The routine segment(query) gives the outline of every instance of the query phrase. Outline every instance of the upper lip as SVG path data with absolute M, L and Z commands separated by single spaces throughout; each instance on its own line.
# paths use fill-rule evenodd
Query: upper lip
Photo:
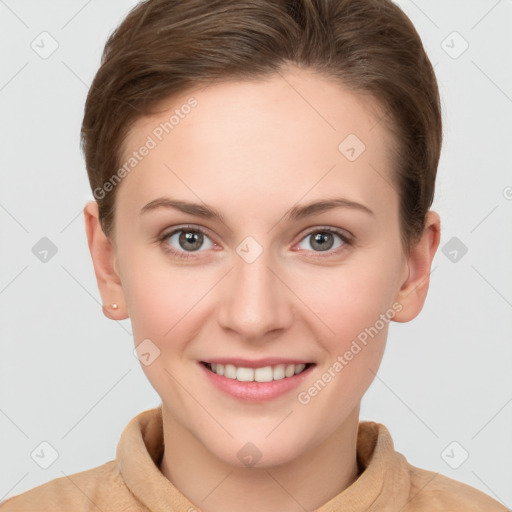
M 295 365 L 312 363 L 313 362 L 297 359 L 282 358 L 276 357 L 264 358 L 255 360 L 251 360 L 242 358 L 214 358 L 202 361 L 203 363 L 229 364 L 233 365 L 237 367 L 256 368 L 270 366 L 274 366 L 282 364 L 287 365 L 293 364 Z

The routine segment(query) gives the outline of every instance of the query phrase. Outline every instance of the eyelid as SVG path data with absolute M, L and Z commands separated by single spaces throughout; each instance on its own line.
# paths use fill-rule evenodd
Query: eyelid
M 204 235 L 211 239 L 216 245 L 215 238 L 207 228 L 206 228 L 191 224 L 185 224 L 181 225 L 177 225 L 172 227 L 168 229 L 164 229 L 160 235 L 158 235 L 158 240 L 164 240 L 168 238 L 177 232 L 187 230 L 200 232 Z
M 301 241 L 306 237 L 313 233 L 320 232 L 328 232 L 333 233 L 339 236 L 342 240 L 348 244 L 352 244 L 354 242 L 355 238 L 353 234 L 345 229 L 339 228 L 332 226 L 325 225 L 325 226 L 320 225 L 316 225 L 310 228 L 306 228 L 306 231 L 301 234 L 299 241 Z

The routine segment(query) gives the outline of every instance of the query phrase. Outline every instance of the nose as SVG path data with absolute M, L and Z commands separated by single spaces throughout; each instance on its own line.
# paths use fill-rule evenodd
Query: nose
M 268 340 L 268 336 L 276 336 L 278 332 L 284 332 L 293 322 L 293 311 L 292 294 L 284 283 L 286 279 L 268 253 L 265 249 L 255 261 L 249 262 L 234 254 L 234 267 L 224 281 L 217 313 L 218 321 L 222 328 L 248 341 Z

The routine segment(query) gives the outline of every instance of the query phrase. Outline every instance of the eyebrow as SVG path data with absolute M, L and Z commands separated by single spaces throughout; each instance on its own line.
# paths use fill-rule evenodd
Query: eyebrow
M 364 205 L 360 203 L 343 198 L 332 198 L 313 202 L 305 205 L 293 207 L 285 213 L 283 217 L 286 221 L 297 220 L 339 207 L 358 210 L 374 216 L 374 212 Z M 218 220 L 225 224 L 225 219 L 221 213 L 215 209 L 205 204 L 194 203 L 186 201 L 178 200 L 168 197 L 159 197 L 149 202 L 141 209 L 140 214 L 142 214 L 161 208 L 175 209 L 185 213 L 199 217 Z

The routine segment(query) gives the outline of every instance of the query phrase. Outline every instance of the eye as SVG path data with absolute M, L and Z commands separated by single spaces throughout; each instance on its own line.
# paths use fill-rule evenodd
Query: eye
M 169 252 L 178 257 L 186 258 L 193 257 L 186 253 L 199 252 L 201 248 L 208 249 L 212 248 L 214 245 L 204 230 L 194 227 L 183 226 L 179 228 L 163 234 L 159 239 L 164 250 Z M 206 243 L 206 247 L 204 247 L 205 241 Z
M 199 249 L 209 249 L 214 248 L 215 244 L 204 230 L 193 226 L 183 226 L 164 233 L 158 239 L 163 250 L 179 258 L 187 259 L 196 257 L 191 253 L 198 252 L 204 252 Z M 325 258 L 339 252 L 337 249 L 352 245 L 352 238 L 343 231 L 335 228 L 327 227 L 321 227 L 309 232 L 302 240 L 301 244 L 308 243 L 315 253 L 326 253 L 317 255 Z M 300 249 L 310 250 L 310 248 L 299 245 Z
M 313 231 L 311 231 L 302 239 L 301 244 L 305 243 L 311 247 L 314 252 L 328 252 L 327 256 L 337 252 L 336 249 L 348 245 L 352 244 L 350 237 L 340 230 L 334 228 L 325 227 L 321 228 L 317 228 Z M 300 249 L 311 250 L 307 247 L 298 245 Z

